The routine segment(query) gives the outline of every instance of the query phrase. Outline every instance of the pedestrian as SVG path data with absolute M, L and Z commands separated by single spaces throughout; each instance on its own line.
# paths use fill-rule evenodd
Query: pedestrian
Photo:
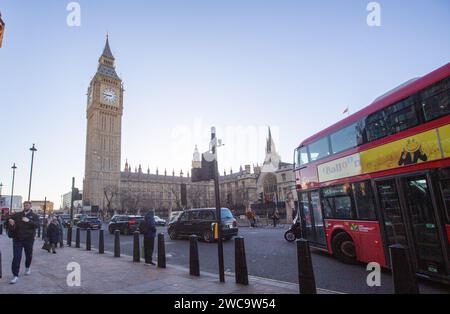
M 145 216 L 143 220 L 140 225 L 140 230 L 142 231 L 144 240 L 144 254 L 145 264 L 150 265 L 148 264 L 154 265 L 156 264 L 152 261 L 152 257 L 154 249 L 154 241 L 156 234 L 156 225 L 154 217 L 154 211 L 149 211 Z
M 24 204 L 24 211 L 13 214 L 8 221 L 9 225 L 8 227 L 11 231 L 10 235 L 13 240 L 13 255 L 12 268 L 13 278 L 10 282 L 10 284 L 16 284 L 18 280 L 19 276 L 20 265 L 22 257 L 22 250 L 24 250 L 26 259 L 25 262 L 25 275 L 31 275 L 31 266 L 33 251 L 34 240 L 36 235 L 36 230 L 39 226 L 39 217 L 31 210 L 32 203 L 27 200 Z
M 53 218 L 47 228 L 47 237 L 50 247 L 49 251 L 48 249 L 49 253 L 51 248 L 51 253 L 56 254 L 56 248 L 59 241 L 60 243 L 60 229 L 59 224 L 57 218 Z
M 278 209 L 275 209 L 274 214 L 273 212 L 271 219 L 272 217 L 273 222 L 273 226 L 276 227 L 276 225 L 279 219 L 280 219 Z
M 247 218 L 249 223 L 249 227 L 252 228 L 254 227 L 254 214 L 251 208 L 249 207 L 248 206 L 245 214 Z

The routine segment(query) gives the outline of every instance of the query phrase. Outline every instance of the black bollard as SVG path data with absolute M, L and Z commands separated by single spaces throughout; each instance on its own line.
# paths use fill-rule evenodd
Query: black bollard
M 99 254 L 104 254 L 104 230 L 99 230 Z
M 0 280 L 2 277 L 2 255 L 0 250 Z
M 239 284 L 247 285 L 249 284 L 248 279 L 248 272 L 247 267 L 245 250 L 244 239 L 243 237 L 236 237 L 235 240 L 235 275 L 236 283 Z
M 45 240 L 46 238 L 46 233 L 47 229 L 45 225 L 43 225 L 42 228 L 42 234 L 41 232 L 42 236 L 42 240 Z
M 76 231 L 76 243 L 75 247 L 78 248 L 80 248 L 80 230 L 77 226 Z
M 119 230 L 115 230 L 114 235 L 115 233 L 114 246 L 114 257 L 120 257 L 120 232 Z
M 88 227 L 86 237 L 86 250 L 89 251 L 91 250 L 91 231 Z
M 37 237 L 40 238 L 41 236 L 41 228 L 42 227 L 38 226 L 37 231 Z
M 158 268 L 166 268 L 166 261 L 165 246 L 164 235 L 163 233 L 159 233 L 158 236 Z
M 0 220 L 0 235 L 4 234 L 3 233 L 3 224 Z
M 298 275 L 299 289 L 301 294 L 317 294 L 314 274 L 311 256 L 309 244 L 308 240 L 302 239 L 297 240 L 298 271 Z
M 133 235 L 134 235 L 133 242 L 133 262 L 138 263 L 140 262 L 140 251 L 139 240 L 140 235 L 139 231 L 135 231 Z
M 200 276 L 199 262 L 198 245 L 198 237 L 195 235 L 191 235 L 190 238 L 190 275 L 196 276 Z
M 399 244 L 389 246 L 390 252 L 391 265 L 393 281 L 394 285 L 394 290 L 395 294 L 420 294 L 419 289 L 417 283 L 416 276 L 411 260 L 409 253 L 409 249 Z
M 67 230 L 67 244 L 70 248 L 71 247 L 72 237 L 72 227 L 68 227 Z

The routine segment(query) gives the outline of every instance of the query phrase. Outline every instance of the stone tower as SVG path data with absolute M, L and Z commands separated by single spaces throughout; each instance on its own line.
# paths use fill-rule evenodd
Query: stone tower
M 111 209 L 118 208 L 119 200 L 121 148 L 121 128 L 123 109 L 123 86 L 122 81 L 117 74 L 115 68 L 115 59 L 110 49 L 108 35 L 103 52 L 99 59 L 97 71 L 90 83 L 88 90 L 87 107 L 87 129 L 85 163 L 85 172 L 83 186 L 83 201 L 85 205 L 97 206 L 101 209 L 106 209 L 109 203 Z

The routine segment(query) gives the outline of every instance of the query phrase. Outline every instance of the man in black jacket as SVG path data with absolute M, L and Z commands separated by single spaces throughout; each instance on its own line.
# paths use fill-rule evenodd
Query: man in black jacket
M 36 230 L 39 226 L 39 217 L 31 211 L 32 203 L 27 201 L 28 202 L 24 202 L 24 210 L 11 216 L 8 222 L 12 230 L 13 238 L 13 255 L 12 268 L 13 278 L 10 283 L 13 284 L 17 283 L 19 275 L 20 265 L 22 257 L 22 250 L 24 250 L 26 258 L 25 265 L 26 268 L 25 275 L 31 275 L 31 269 L 30 269 L 32 258 L 34 240 L 36 235 Z

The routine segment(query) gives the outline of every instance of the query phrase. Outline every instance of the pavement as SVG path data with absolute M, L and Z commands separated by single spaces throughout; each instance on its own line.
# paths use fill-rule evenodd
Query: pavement
M 35 242 L 31 276 L 23 276 L 24 270 L 24 256 L 22 262 L 19 282 L 15 285 L 10 285 L 9 280 L 13 277 L 10 271 L 12 256 L 12 241 L 4 233 L 0 238 L 0 248 L 2 255 L 3 278 L 0 279 L 0 294 L 141 294 L 298 294 L 298 285 L 281 281 L 249 276 L 249 285 L 236 284 L 233 273 L 226 273 L 225 283 L 220 283 L 216 274 L 200 271 L 200 277 L 189 276 L 189 269 L 181 266 L 168 264 L 167 268 L 163 269 L 141 263 L 133 263 L 131 256 L 122 254 L 120 258 L 115 258 L 111 251 L 101 255 L 96 250 L 88 251 L 83 248 L 66 247 L 57 249 L 57 254 L 51 254 L 41 249 L 43 242 L 37 238 Z M 70 287 L 67 283 L 68 278 L 73 278 L 73 268 L 67 266 L 73 262 L 78 263 L 80 267 L 80 286 Z M 319 289 L 318 294 L 329 294 L 335 292 Z
M 287 226 L 274 228 L 270 226 L 263 228 L 253 228 L 243 227 L 239 228 L 239 235 L 244 237 L 248 271 L 250 276 L 272 279 L 276 281 L 288 282 L 297 286 L 298 280 L 298 269 L 296 243 L 287 243 L 283 236 Z M 319 250 L 311 249 L 316 284 L 318 288 L 352 294 L 390 294 L 394 292 L 393 281 L 390 271 L 382 270 L 380 286 L 368 287 L 367 282 L 368 271 L 365 264 L 350 265 L 341 263 L 335 258 Z M 170 240 L 165 227 L 158 227 L 158 232 L 163 232 L 165 236 L 167 263 L 173 265 L 187 267 L 189 260 L 189 241 L 186 239 Z M 198 246 L 201 270 L 218 276 L 217 244 L 199 241 Z M 419 289 L 422 294 L 450 294 L 450 287 L 425 280 L 419 280 Z M 231 273 L 235 271 L 234 267 L 235 241 L 231 240 L 223 242 L 225 271 Z M 125 236 L 120 236 L 121 250 L 124 254 L 132 255 L 133 243 L 133 236 Z M 115 237 L 107 232 L 107 226 L 105 223 L 105 250 L 113 251 Z M 92 247 L 98 247 L 98 231 L 92 231 Z M 85 243 L 86 231 L 82 230 L 81 235 L 81 242 Z

